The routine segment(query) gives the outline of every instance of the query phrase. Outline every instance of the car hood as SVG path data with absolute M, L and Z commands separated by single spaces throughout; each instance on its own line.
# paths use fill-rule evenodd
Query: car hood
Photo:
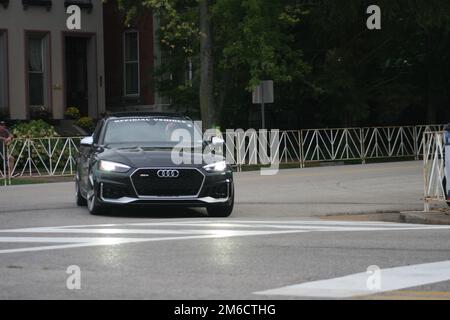
M 210 163 L 224 159 L 220 156 L 208 155 L 203 156 L 202 152 L 183 151 L 182 158 L 187 160 L 182 163 L 177 163 L 172 160 L 172 148 L 139 147 L 108 147 L 98 154 L 98 159 L 122 163 L 135 168 L 150 167 L 201 167 L 208 163 Z

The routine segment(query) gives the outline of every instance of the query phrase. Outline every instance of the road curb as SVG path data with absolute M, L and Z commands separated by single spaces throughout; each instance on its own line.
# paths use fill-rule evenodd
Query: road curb
M 414 224 L 444 225 L 450 225 L 450 216 L 442 212 L 432 212 L 428 213 L 417 211 L 411 211 L 407 212 L 396 212 L 386 213 L 364 214 L 333 215 L 326 216 L 322 216 L 319 218 L 323 220 L 340 221 L 375 221 L 392 222 Z
M 450 215 L 440 212 L 431 212 L 427 213 L 423 212 L 400 212 L 400 218 L 401 222 L 415 224 L 422 224 L 445 225 L 450 225 Z

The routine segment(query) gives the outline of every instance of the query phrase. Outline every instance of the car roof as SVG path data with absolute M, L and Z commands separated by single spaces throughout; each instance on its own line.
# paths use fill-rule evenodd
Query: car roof
M 148 117 L 160 117 L 178 119 L 191 120 L 190 118 L 184 115 L 175 113 L 152 112 L 138 112 L 134 111 L 136 112 L 121 112 L 106 114 L 103 119 L 108 119 L 127 118 Z

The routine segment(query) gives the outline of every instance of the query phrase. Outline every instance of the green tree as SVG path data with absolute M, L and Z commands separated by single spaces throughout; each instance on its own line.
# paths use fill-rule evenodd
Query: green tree
M 381 0 L 377 2 L 382 11 L 382 29 L 373 31 L 366 28 L 367 8 L 374 1 L 364 0 L 307 1 L 293 0 L 118 0 L 130 20 L 139 15 L 142 6 L 156 11 L 161 23 L 159 35 L 164 54 L 164 63 L 157 73 L 159 79 L 157 83 L 160 92 L 171 99 L 175 105 L 183 106 L 190 111 L 200 108 L 205 125 L 247 126 L 250 103 L 250 91 L 260 80 L 273 79 L 276 85 L 276 103 L 267 110 L 277 127 L 284 128 L 401 124 L 435 122 L 450 114 L 447 110 L 450 100 L 450 2 L 438 0 L 421 1 L 413 0 Z M 186 65 L 192 66 L 192 81 L 186 81 Z
M 232 82 L 236 75 L 244 76 L 245 80 L 241 89 L 247 93 L 264 78 L 271 78 L 280 83 L 289 82 L 302 77 L 309 71 L 308 66 L 303 62 L 301 50 L 297 49 L 293 50 L 291 45 L 294 38 L 291 34 L 291 30 L 300 20 L 304 14 L 293 1 L 249 0 L 219 0 L 215 1 L 207 0 L 190 1 L 170 0 L 118 0 L 122 9 L 126 10 L 129 20 L 136 18 L 142 7 L 152 8 L 160 18 L 160 30 L 159 37 L 167 60 L 160 71 L 160 75 L 171 70 L 172 75 L 180 72 L 173 69 L 186 70 L 186 61 L 192 62 L 194 78 L 192 83 L 187 85 L 177 77 L 161 80 L 159 84 L 165 93 L 172 94 L 182 91 L 186 92 L 198 89 L 198 100 L 204 125 L 208 127 L 221 124 L 223 110 Z
M 366 8 L 374 2 L 362 0 L 347 0 L 343 1 L 324 1 L 315 6 L 310 7 L 310 12 L 295 31 L 297 42 L 302 44 L 306 62 L 312 66 L 312 71 L 308 79 L 312 89 L 302 93 L 305 97 L 297 96 L 296 100 L 307 100 L 309 109 L 302 112 L 317 126 L 385 125 L 390 124 L 436 122 L 438 113 L 445 114 L 449 100 L 448 92 L 450 57 L 449 36 L 450 3 L 437 0 L 427 1 L 401 0 L 381 0 L 376 3 L 382 8 L 382 29 L 374 31 L 366 29 Z

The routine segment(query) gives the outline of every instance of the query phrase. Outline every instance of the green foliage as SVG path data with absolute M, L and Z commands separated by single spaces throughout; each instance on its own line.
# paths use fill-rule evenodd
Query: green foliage
M 76 120 L 80 119 L 80 112 L 78 108 L 74 107 L 71 107 L 67 108 L 64 114 L 64 115 L 67 119 Z
M 139 18 L 139 14 L 143 8 L 149 8 L 155 11 L 158 15 L 160 19 L 160 30 L 159 39 L 163 49 L 170 52 L 181 50 L 185 55 L 189 56 L 193 54 L 194 50 L 195 40 L 199 37 L 197 8 L 198 4 L 198 0 L 118 0 L 119 8 L 127 12 L 126 19 L 126 24 L 134 24 Z
M 56 153 L 58 152 L 58 148 L 53 145 L 56 140 L 47 140 L 47 138 L 56 138 L 58 135 L 53 126 L 42 120 L 31 120 L 33 121 L 19 123 L 12 128 L 12 133 L 14 137 L 12 145 L 14 147 L 11 152 L 12 157 L 17 160 L 17 170 L 20 170 L 27 163 L 28 149 L 26 143 L 26 139 L 32 139 L 33 143 L 33 147 L 30 147 L 30 157 L 37 166 L 42 168 L 44 163 L 48 162 L 50 150 L 52 150 Z M 50 141 L 50 147 L 48 144 Z
M 216 75 L 215 85 L 217 97 L 226 96 L 228 89 L 224 73 L 239 74 L 242 69 L 248 70 L 242 90 L 249 90 L 267 77 L 280 82 L 289 82 L 304 75 L 309 69 L 302 59 L 302 52 L 299 48 L 292 49 L 290 45 L 294 39 L 290 31 L 301 19 L 305 12 L 295 5 L 285 1 L 257 0 L 217 0 L 211 5 L 213 30 L 214 55 Z M 198 105 L 198 89 L 200 64 L 199 49 L 199 40 L 201 36 L 198 26 L 198 1 L 164 0 L 146 0 L 140 1 L 120 0 L 119 4 L 128 14 L 128 23 L 137 19 L 141 7 L 151 8 L 157 13 L 160 20 L 159 38 L 165 61 L 157 73 L 160 77 L 157 86 L 162 95 L 171 98 L 175 105 L 193 107 Z M 192 63 L 193 78 L 191 82 L 185 80 L 188 63 Z M 162 75 L 172 74 L 170 78 Z
M 275 79 L 275 103 L 268 108 L 268 121 L 280 128 L 390 125 L 445 122 L 450 115 L 450 14 L 450 2 L 439 0 L 420 1 L 412 0 L 381 0 L 376 3 L 382 9 L 382 30 L 371 31 L 366 28 L 366 8 L 374 2 L 367 0 L 320 1 L 271 0 L 216 0 L 211 2 L 211 20 L 213 35 L 214 84 L 217 107 L 223 116 L 221 126 L 247 126 L 251 105 L 249 90 L 261 80 Z M 136 19 L 143 7 L 154 9 L 160 21 L 159 37 L 163 54 L 162 66 L 155 73 L 160 94 L 168 98 L 183 111 L 198 109 L 201 58 L 199 54 L 200 41 L 198 0 L 118 0 L 122 7 L 128 14 L 129 21 Z M 188 63 L 192 65 L 192 81 L 185 80 Z
M 29 122 L 22 122 L 16 125 L 12 129 L 12 133 L 14 137 L 19 139 L 30 138 L 56 137 L 58 136 L 57 132 L 53 126 L 42 120 L 33 120 Z
M 92 132 L 95 128 L 95 124 L 94 120 L 90 117 L 81 117 L 76 123 L 76 125 L 85 130 L 88 132 Z
M 308 73 L 309 69 L 302 59 L 302 50 L 295 48 L 293 44 L 294 40 L 292 29 L 302 18 L 305 13 L 300 8 L 285 4 L 281 1 L 261 0 L 220 0 L 215 3 L 213 10 L 215 24 L 216 37 L 223 46 L 219 48 L 223 54 L 219 56 L 218 62 L 220 69 L 238 70 L 242 68 L 249 70 L 249 75 L 247 89 L 249 90 L 265 79 L 272 79 L 279 83 L 289 82 Z M 229 26 L 233 26 L 232 31 Z

